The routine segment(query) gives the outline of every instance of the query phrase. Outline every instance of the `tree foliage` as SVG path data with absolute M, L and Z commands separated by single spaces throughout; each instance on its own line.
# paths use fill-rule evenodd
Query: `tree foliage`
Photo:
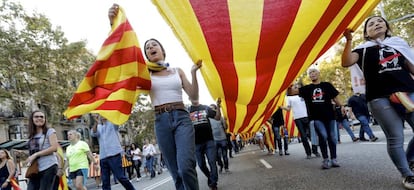
M 14 107 L 12 116 L 24 116 L 35 108 L 44 109 L 48 114 L 52 121 L 59 121 L 62 117 L 61 113 L 64 111 L 78 84 L 89 67 L 94 60 L 94 56 L 86 50 L 84 41 L 69 43 L 60 27 L 54 27 L 51 23 L 49 19 L 42 14 L 36 13 L 28 14 L 20 4 L 3 0 L 0 7 L 0 98 L 0 102 L 11 102 Z

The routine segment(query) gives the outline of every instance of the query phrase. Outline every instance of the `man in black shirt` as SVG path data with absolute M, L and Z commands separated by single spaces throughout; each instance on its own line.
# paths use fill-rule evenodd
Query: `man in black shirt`
M 364 136 L 364 131 L 369 136 L 370 140 L 374 142 L 378 140 L 378 139 L 373 133 L 369 125 L 370 118 L 370 114 L 368 108 L 366 99 L 364 94 L 357 93 L 350 97 L 348 101 L 348 105 L 352 108 L 352 111 L 356 118 L 360 121 L 360 125 L 361 125 L 359 134 L 361 142 L 362 141 L 367 141 Z
M 274 136 L 275 150 L 277 146 L 279 150 L 279 155 L 282 156 L 283 154 L 282 146 L 281 128 L 283 129 L 285 128 L 285 124 L 283 116 L 283 112 L 282 108 L 278 108 L 278 109 L 272 116 L 272 127 L 274 134 Z M 283 133 L 284 149 L 284 154 L 286 155 L 290 155 L 290 153 L 288 151 L 288 137 L 284 135 L 284 131 Z
M 212 130 L 209 118 L 213 118 L 218 121 L 221 119 L 220 104 L 220 98 L 217 102 L 217 111 L 215 111 L 206 105 L 199 104 L 199 100 L 191 100 L 192 105 L 189 107 L 190 117 L 193 123 L 195 131 L 196 155 L 196 159 L 199 167 L 204 174 L 208 179 L 208 186 L 212 189 L 217 189 L 218 174 L 216 162 L 217 158 L 217 154 L 216 145 L 213 137 Z M 206 164 L 205 157 L 207 157 L 208 162 L 210 170 L 208 168 Z
M 308 75 L 312 82 L 311 84 L 304 86 L 299 89 L 299 96 L 303 98 L 305 101 L 308 113 L 308 116 L 311 122 L 314 126 L 318 136 L 320 149 L 322 154 L 323 159 L 322 169 L 328 169 L 331 167 L 340 167 L 337 160 L 336 150 L 337 140 L 337 130 L 336 125 L 334 107 L 333 109 L 332 100 L 337 105 L 342 107 L 337 97 L 339 93 L 331 83 L 327 82 L 321 82 L 319 78 L 320 74 L 319 70 L 312 66 L 308 71 Z M 328 153 L 328 146 L 329 146 L 331 161 L 329 160 Z M 343 107 L 342 109 L 343 113 L 344 111 Z

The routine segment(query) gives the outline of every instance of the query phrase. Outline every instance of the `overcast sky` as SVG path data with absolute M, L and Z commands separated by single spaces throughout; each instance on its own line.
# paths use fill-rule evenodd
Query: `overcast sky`
M 36 11 L 45 15 L 49 18 L 54 26 L 61 26 L 66 38 L 71 42 L 83 40 L 87 40 L 87 48 L 96 54 L 99 50 L 102 44 L 106 38 L 110 29 L 107 13 L 110 6 L 114 3 L 116 3 L 123 7 L 132 26 L 137 34 L 141 48 L 146 39 L 155 38 L 161 42 L 166 50 L 166 61 L 170 63 L 173 67 L 181 67 L 186 73 L 187 77 L 191 81 L 190 69 L 193 63 L 171 30 L 150 0 L 73 0 L 69 1 L 65 0 L 19 0 L 27 12 Z M 210 95 L 200 72 L 198 72 L 199 83 L 200 87 L 200 103 L 205 104 L 214 103 Z M 188 96 L 184 95 L 184 101 L 188 103 Z

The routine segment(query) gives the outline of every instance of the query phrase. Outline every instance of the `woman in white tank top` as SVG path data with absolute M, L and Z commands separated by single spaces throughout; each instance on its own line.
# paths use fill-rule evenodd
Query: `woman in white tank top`
M 197 177 L 195 155 L 195 143 L 194 130 L 191 119 L 183 103 L 182 90 L 186 92 L 190 99 L 198 100 L 199 96 L 198 84 L 196 76 L 196 72 L 201 66 L 201 59 L 191 68 L 192 81 L 190 83 L 182 69 L 178 68 L 171 69 L 165 61 L 166 52 L 160 42 L 155 39 L 150 39 L 145 42 L 144 46 L 145 56 L 150 61 L 147 65 L 151 73 L 151 80 L 152 84 L 150 96 L 155 109 L 156 118 L 155 123 L 155 130 L 158 144 L 169 171 L 175 183 L 176 189 L 199 190 Z M 118 5 L 114 3 L 109 10 L 108 15 L 111 25 L 118 12 Z
M 181 68 L 170 68 L 168 63 L 165 63 L 165 51 L 159 41 L 152 39 L 145 42 L 144 48 L 147 59 L 152 62 L 148 64 L 151 74 L 152 88 L 151 86 L 150 96 L 155 109 L 156 116 L 155 127 L 156 135 L 159 146 L 169 171 L 175 182 L 176 189 L 188 189 L 195 190 L 199 189 L 197 175 L 195 168 L 196 167 L 195 154 L 195 144 L 194 129 L 188 113 L 183 103 L 182 90 L 184 90 L 191 99 L 199 99 L 198 88 L 198 84 L 196 76 L 196 72 L 201 66 L 201 60 L 194 65 L 191 70 L 192 79 L 191 84 Z

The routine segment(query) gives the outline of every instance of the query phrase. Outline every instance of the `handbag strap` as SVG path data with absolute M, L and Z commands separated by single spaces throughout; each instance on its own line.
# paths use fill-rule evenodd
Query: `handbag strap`
M 366 48 L 363 49 L 362 62 L 362 68 L 361 69 L 364 74 L 365 57 L 366 52 Z

